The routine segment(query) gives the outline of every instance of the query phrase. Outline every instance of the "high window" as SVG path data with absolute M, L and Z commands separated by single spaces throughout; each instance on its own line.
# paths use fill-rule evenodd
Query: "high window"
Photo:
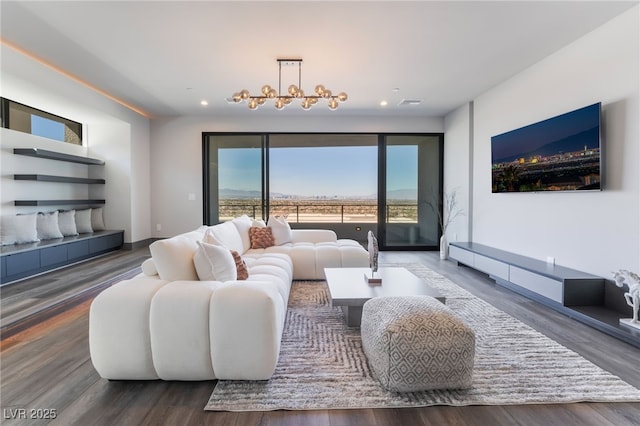
M 82 145 L 82 124 L 20 103 L 4 98 L 0 98 L 2 121 L 2 127 L 47 138 L 59 141 L 78 145 Z

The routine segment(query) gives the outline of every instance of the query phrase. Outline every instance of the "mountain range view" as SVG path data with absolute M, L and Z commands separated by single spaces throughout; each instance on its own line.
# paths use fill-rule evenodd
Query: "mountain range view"
M 271 199 L 292 199 L 305 200 L 321 198 L 325 200 L 329 199 L 350 200 L 377 200 L 377 194 L 345 196 L 338 196 L 322 195 L 317 197 L 303 196 L 292 194 L 272 193 L 269 194 Z M 222 199 L 250 199 L 261 198 L 262 194 L 261 191 L 241 190 L 226 188 L 219 189 L 219 197 Z M 387 192 L 387 199 L 392 200 L 416 200 L 417 196 L 417 189 L 400 189 Z

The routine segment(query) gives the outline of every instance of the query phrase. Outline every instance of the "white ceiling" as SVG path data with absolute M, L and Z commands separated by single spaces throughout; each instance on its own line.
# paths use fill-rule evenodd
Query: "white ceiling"
M 269 104 L 250 112 L 245 104 L 228 104 L 224 99 L 244 88 L 257 95 L 263 84 L 278 85 L 277 57 L 303 58 L 302 86 L 308 94 L 319 82 L 335 92 L 346 91 L 350 99 L 333 112 L 321 103 L 304 112 L 296 102 L 276 114 L 322 114 L 442 116 L 563 47 L 633 6 L 639 2 L 592 1 L 544 2 L 365 1 L 343 2 L 285 1 L 233 2 L 211 1 L 72 1 L 14 2 L 3 0 L 0 5 L 2 39 L 62 69 L 153 116 L 188 115 L 275 114 L 275 108 Z M 282 86 L 297 82 L 297 68 L 284 69 Z M 421 105 L 397 106 L 401 99 L 421 99 Z M 3 71 L 19 73 L 10 63 L 2 62 Z M 200 105 L 202 98 L 210 102 L 206 108 Z M 382 99 L 390 103 L 384 108 L 379 105 Z

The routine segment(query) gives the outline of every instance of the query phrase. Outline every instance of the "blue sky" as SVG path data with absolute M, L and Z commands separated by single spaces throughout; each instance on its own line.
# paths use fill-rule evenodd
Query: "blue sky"
M 242 149 L 220 149 L 218 152 L 219 174 L 218 179 L 218 185 L 220 189 L 230 189 L 246 191 L 261 191 L 261 148 L 244 148 Z
M 377 193 L 377 146 L 359 146 L 357 147 L 314 147 L 292 148 L 276 148 L 270 150 L 270 192 L 309 196 L 340 196 L 371 195 Z
M 417 146 L 409 145 L 393 145 L 388 147 L 387 152 L 387 192 L 391 191 L 411 189 L 417 191 L 417 173 L 418 167 L 417 150 Z
M 503 158 L 531 152 L 546 144 L 586 131 L 599 125 L 600 115 L 600 104 L 595 104 L 582 108 L 498 135 L 491 137 L 492 151 L 492 161 Z M 588 140 L 584 142 L 590 148 L 596 148 L 600 144 L 598 139 Z
M 273 148 L 269 150 L 270 170 L 270 192 L 302 196 L 325 196 L 329 197 L 366 196 L 377 194 L 377 146 L 354 146 L 350 147 L 314 147 L 292 148 Z M 260 149 L 219 149 L 219 188 L 230 189 L 260 191 Z M 388 191 L 403 189 L 417 189 L 417 148 L 413 146 L 390 146 L 388 153 Z
M 65 128 L 64 124 L 42 117 L 35 115 L 31 115 L 31 134 L 49 138 L 61 141 L 65 141 Z

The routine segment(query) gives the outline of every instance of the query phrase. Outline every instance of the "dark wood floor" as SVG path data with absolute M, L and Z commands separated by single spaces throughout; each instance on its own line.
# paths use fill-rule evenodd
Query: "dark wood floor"
M 90 299 L 65 312 L 2 341 L 1 392 L 2 424 L 47 424 L 48 420 L 35 421 L 28 418 L 32 413 L 43 415 L 55 410 L 56 419 L 51 424 L 72 425 L 206 424 L 217 425 L 519 425 L 640 425 L 640 404 L 622 403 L 592 403 L 510 406 L 430 407 L 417 409 L 386 409 L 250 412 L 205 412 L 203 408 L 213 389 L 214 382 L 164 382 L 160 381 L 110 382 L 100 378 L 92 367 L 88 347 L 88 311 Z M 380 262 L 420 262 L 446 276 L 461 286 L 625 380 L 636 387 L 640 387 L 639 350 L 496 285 L 484 275 L 467 268 L 455 266 L 452 262 L 439 260 L 437 252 L 382 252 Z M 110 268 L 103 257 L 102 264 L 88 262 L 64 271 L 67 280 L 82 280 L 91 275 L 91 269 L 103 267 L 113 275 L 139 261 L 147 253 L 136 251 L 115 256 Z M 10 418 L 23 412 L 18 409 L 26 409 L 26 420 Z
M 92 259 L 88 263 L 57 270 L 13 283 L 5 285 L 0 288 L 0 317 L 2 324 L 1 328 L 3 337 L 11 335 L 41 321 L 41 319 L 66 310 L 69 305 L 93 297 L 109 285 L 113 284 L 113 280 L 117 281 L 120 275 L 140 265 L 150 255 L 148 247 L 144 247 L 132 251 L 120 250 Z

